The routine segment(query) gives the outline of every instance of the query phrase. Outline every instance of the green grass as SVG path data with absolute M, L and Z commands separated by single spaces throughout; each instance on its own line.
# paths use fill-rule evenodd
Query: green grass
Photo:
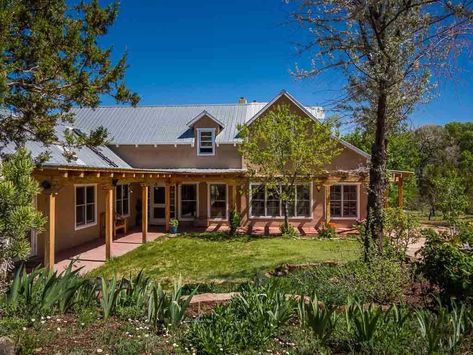
M 114 258 L 101 267 L 92 272 L 90 276 L 100 276 L 110 277 L 115 273 L 120 276 L 127 276 L 138 272 L 143 269 L 146 274 L 163 283 L 168 283 L 182 277 L 184 283 L 236 283 L 243 282 L 253 279 L 258 273 L 272 270 L 277 266 L 284 263 L 302 263 L 326 261 L 331 260 L 344 262 L 356 259 L 359 255 L 360 251 L 359 243 L 354 239 L 343 240 L 291 239 L 279 237 L 248 237 L 226 238 L 218 234 L 192 234 L 170 238 L 162 238 L 146 244 L 123 256 Z

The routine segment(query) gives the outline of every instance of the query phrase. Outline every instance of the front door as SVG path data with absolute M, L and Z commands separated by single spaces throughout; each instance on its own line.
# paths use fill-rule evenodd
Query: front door
M 150 190 L 150 207 L 149 211 L 150 215 L 150 224 L 155 225 L 165 225 L 165 186 L 155 185 Z

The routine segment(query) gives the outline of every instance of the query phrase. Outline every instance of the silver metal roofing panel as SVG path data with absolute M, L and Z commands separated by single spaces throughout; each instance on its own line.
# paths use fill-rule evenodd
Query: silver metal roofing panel
M 75 115 L 75 126 L 86 131 L 102 126 L 108 129 L 112 144 L 132 145 L 137 144 L 192 144 L 194 139 L 194 132 L 187 124 L 205 110 L 224 124 L 224 127 L 216 138 L 216 143 L 237 143 L 238 125 L 246 123 L 268 103 L 253 102 L 246 104 L 185 105 L 169 106 L 147 106 L 129 107 L 119 106 L 99 107 L 95 109 L 85 108 L 74 109 Z

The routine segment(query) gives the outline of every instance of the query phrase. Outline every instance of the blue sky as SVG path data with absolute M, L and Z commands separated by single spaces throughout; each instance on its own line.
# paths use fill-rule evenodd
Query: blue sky
M 297 55 L 294 43 L 307 35 L 297 25 L 288 23 L 289 7 L 280 0 L 204 0 L 200 1 L 190 0 L 174 1 L 170 0 L 122 0 L 118 20 L 101 44 L 113 46 L 116 54 L 128 51 L 128 59 L 127 85 L 142 96 L 140 104 L 227 103 L 236 102 L 241 95 L 249 100 L 268 101 L 282 89 L 286 89 L 306 105 L 325 105 L 330 99 L 339 94 L 344 82 L 341 76 L 334 74 L 315 80 L 295 80 L 290 74 L 296 63 L 304 64 L 305 60 Z M 472 64 L 465 60 L 462 64 L 463 73 L 454 80 L 444 82 L 438 91 L 438 96 L 431 103 L 419 107 L 409 120 L 413 126 L 429 123 L 443 123 L 454 120 L 473 121 L 473 82 L 471 78 Z M 103 104 L 114 104 L 110 99 L 105 99 Z

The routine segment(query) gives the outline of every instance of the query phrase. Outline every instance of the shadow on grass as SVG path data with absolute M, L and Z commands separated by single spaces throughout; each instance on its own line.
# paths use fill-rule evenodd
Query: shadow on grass
M 179 235 L 179 238 L 198 239 L 209 241 L 227 241 L 246 242 L 250 242 L 255 240 L 268 239 L 279 239 L 283 237 L 279 236 L 254 235 L 238 234 L 233 236 L 228 233 L 222 232 L 203 232 L 199 233 L 187 233 Z

